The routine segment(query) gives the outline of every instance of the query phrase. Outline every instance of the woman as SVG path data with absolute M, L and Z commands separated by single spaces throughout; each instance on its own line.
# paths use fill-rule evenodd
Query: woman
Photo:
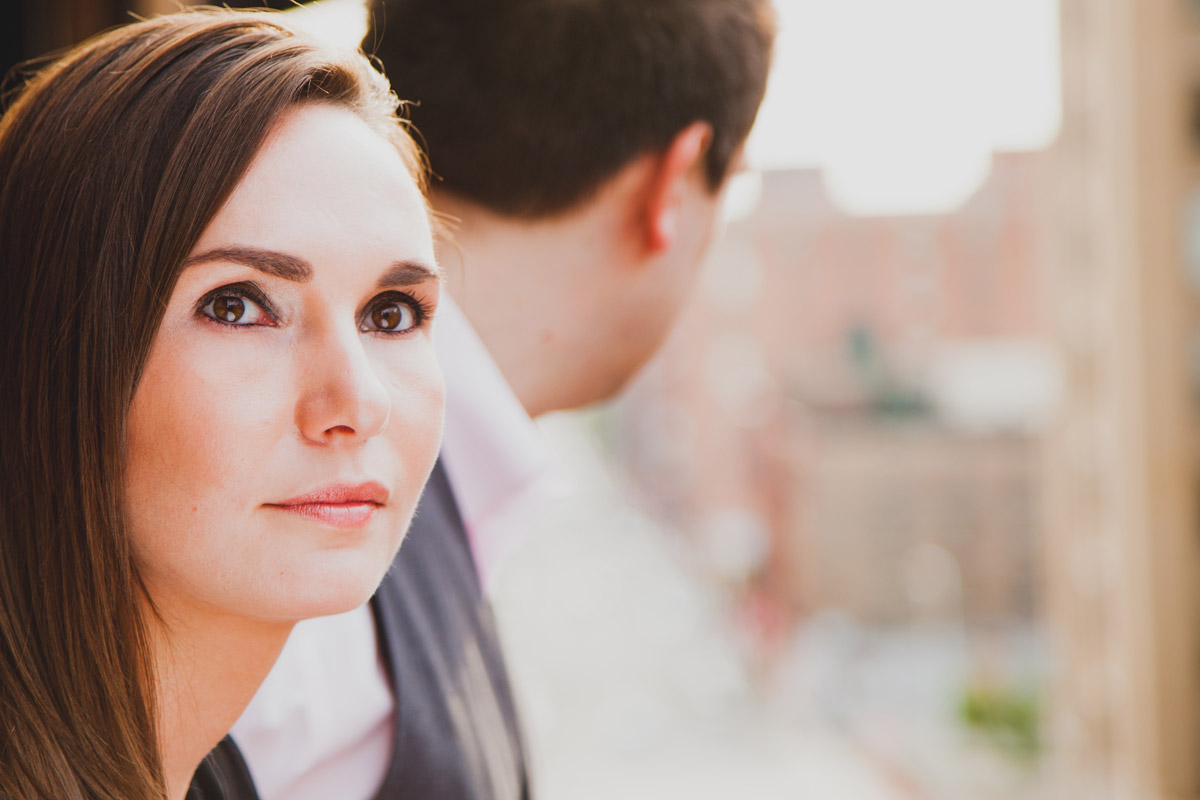
M 0 292 L 10 309 L 1 315 L 0 544 L 0 798 L 180 799 L 199 761 L 226 732 L 268 671 L 296 619 L 347 611 L 368 600 L 389 564 L 437 453 L 443 391 L 429 336 L 439 288 L 417 150 L 394 116 L 395 99 L 361 56 L 324 49 L 268 14 L 207 11 L 168 16 L 115 30 L 86 43 L 34 79 L 0 121 Z

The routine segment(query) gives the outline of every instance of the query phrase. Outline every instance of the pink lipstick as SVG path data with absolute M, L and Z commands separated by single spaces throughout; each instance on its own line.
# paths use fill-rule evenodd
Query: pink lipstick
M 357 485 L 332 485 L 279 502 L 265 505 L 335 528 L 350 529 L 362 527 L 372 518 L 376 510 L 388 502 L 389 493 L 386 488 L 374 481 Z

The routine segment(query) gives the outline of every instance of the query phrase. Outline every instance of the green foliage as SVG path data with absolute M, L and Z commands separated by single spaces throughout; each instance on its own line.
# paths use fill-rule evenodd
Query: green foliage
M 1030 691 L 1008 687 L 978 685 L 967 688 L 964 692 L 959 704 L 960 717 L 969 728 L 1004 751 L 1019 757 L 1034 757 L 1039 752 L 1041 711 L 1038 697 Z

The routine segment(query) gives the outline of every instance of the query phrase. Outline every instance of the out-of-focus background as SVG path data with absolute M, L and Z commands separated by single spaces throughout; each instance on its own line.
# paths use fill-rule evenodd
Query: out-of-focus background
M 693 304 L 663 353 L 616 404 L 541 421 L 573 494 L 514 550 L 491 588 L 525 714 L 540 796 L 548 800 L 716 798 L 847 800 L 1193 800 L 1200 796 L 1200 85 L 1200 1 L 1173 0 L 776 0 L 782 24 L 771 87 L 748 151 L 751 170 L 731 187 L 725 235 L 716 243 Z M 0 18 L 0 68 L 69 43 L 124 18 L 132 4 L 118 0 L 14 0 Z M 362 26 L 357 0 L 323 0 L 307 13 L 321 30 L 353 42 Z M 155 14 L 164 4 L 144 0 L 134 11 Z

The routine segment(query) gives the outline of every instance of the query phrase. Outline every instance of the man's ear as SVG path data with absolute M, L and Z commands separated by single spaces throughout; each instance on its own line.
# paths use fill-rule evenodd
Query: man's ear
M 643 212 L 644 230 L 646 246 L 654 253 L 669 248 L 677 236 L 683 191 L 691 173 L 698 165 L 706 152 L 712 137 L 712 128 L 707 122 L 695 122 L 680 131 L 655 161 L 644 198 Z

